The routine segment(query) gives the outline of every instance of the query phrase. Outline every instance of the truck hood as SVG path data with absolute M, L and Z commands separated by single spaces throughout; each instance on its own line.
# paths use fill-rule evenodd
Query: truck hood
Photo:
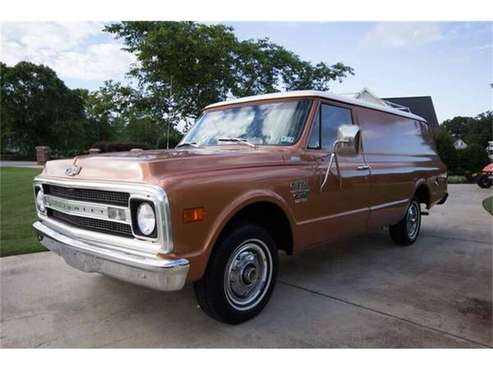
M 241 148 L 237 145 L 225 146 L 218 147 L 193 149 L 151 150 L 134 151 L 79 156 L 72 159 L 48 161 L 42 174 L 46 176 L 71 179 L 104 180 L 157 183 L 162 179 L 167 177 L 228 169 L 278 165 L 283 163 L 283 152 L 279 150 L 269 150 L 257 148 Z M 80 166 L 80 172 L 71 176 L 65 172 L 75 165 Z

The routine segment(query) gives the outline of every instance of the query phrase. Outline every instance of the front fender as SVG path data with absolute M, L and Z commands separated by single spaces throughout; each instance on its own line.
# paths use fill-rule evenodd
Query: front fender
M 291 210 L 284 199 L 278 194 L 270 190 L 253 190 L 242 194 L 234 199 L 225 207 L 221 211 L 213 222 L 202 249 L 198 253 L 197 258 L 192 258 L 192 269 L 190 275 L 190 280 L 195 281 L 200 279 L 204 273 L 211 253 L 221 233 L 230 220 L 244 208 L 258 202 L 269 202 L 279 207 L 286 215 L 293 233 L 295 229 L 295 220 Z

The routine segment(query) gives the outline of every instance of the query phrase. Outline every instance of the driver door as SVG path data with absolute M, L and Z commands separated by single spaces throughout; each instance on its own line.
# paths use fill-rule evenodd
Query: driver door
M 369 213 L 369 182 L 370 170 L 366 163 L 359 142 L 357 152 L 347 156 L 342 151 L 337 155 L 339 171 L 337 169 L 336 161 L 333 162 L 325 185 L 321 187 L 327 172 L 334 143 L 337 138 L 338 128 L 342 125 L 354 125 L 352 107 L 336 103 L 326 103 L 322 102 L 319 108 L 318 115 L 314 122 L 307 149 L 316 163 L 314 174 L 315 179 L 314 184 L 318 185 L 313 191 L 313 196 L 317 206 L 318 216 L 316 220 L 317 225 L 316 230 L 321 243 L 331 242 L 349 235 L 366 232 Z

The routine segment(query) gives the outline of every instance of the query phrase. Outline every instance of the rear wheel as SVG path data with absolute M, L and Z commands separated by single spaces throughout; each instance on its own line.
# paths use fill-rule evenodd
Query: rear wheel
M 480 175 L 480 176 L 477 181 L 477 184 L 482 188 L 490 188 L 492 185 L 492 180 L 489 179 L 488 175 Z
M 210 258 L 208 266 L 204 276 L 199 282 L 195 283 L 195 293 L 200 306 L 208 315 L 220 321 L 231 324 L 238 324 L 252 318 L 261 312 L 269 300 L 274 288 L 278 267 L 277 249 L 273 240 L 267 231 L 258 225 L 245 224 L 234 228 L 218 241 Z
M 389 227 L 390 236 L 393 241 L 398 245 L 407 246 L 413 244 L 417 239 L 419 234 L 421 223 L 421 210 L 419 201 L 415 198 L 411 202 L 408 207 L 405 215 L 403 219 L 398 223 Z

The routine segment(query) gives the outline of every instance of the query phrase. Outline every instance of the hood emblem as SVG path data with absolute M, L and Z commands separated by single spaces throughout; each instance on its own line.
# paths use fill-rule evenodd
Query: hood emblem
M 65 170 L 65 174 L 69 176 L 73 176 L 78 175 L 81 171 L 82 167 L 74 164 L 75 165 L 73 165 Z

